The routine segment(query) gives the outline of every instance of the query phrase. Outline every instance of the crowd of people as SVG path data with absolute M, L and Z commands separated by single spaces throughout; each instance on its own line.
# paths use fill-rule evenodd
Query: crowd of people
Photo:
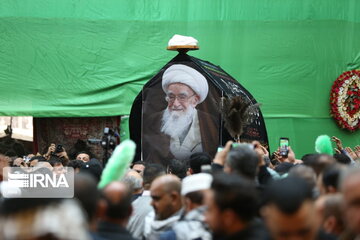
M 102 164 L 88 152 L 79 152 L 70 160 L 64 148 L 60 149 L 52 143 L 45 153 L 18 158 L 0 155 L 0 169 L 8 166 L 19 167 L 25 172 L 45 168 L 57 175 L 64 173 L 67 166 L 75 169 L 74 198 L 0 198 L 0 239 L 60 239 L 93 240 L 112 239 L 178 240 L 239 239 L 302 239 L 306 240 L 325 239 L 360 239 L 360 150 L 360 145 L 353 148 L 343 147 L 340 139 L 333 137 L 336 147 L 336 153 L 332 155 L 317 153 L 308 153 L 298 160 L 290 146 L 287 155 L 280 154 L 278 150 L 271 154 L 258 142 L 234 144 L 231 140 L 213 158 L 205 152 L 194 153 L 186 160 L 172 159 L 167 167 L 160 164 L 134 160 L 122 177 L 112 181 L 102 188 L 97 187 L 103 172 Z M 7 180 L 2 170 L 0 190 Z

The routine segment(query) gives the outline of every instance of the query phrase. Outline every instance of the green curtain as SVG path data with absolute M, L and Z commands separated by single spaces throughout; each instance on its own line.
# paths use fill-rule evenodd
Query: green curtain
M 353 146 L 359 143 L 360 137 L 359 131 L 351 134 L 338 128 L 329 114 L 329 91 L 334 80 L 344 71 L 359 68 L 360 60 L 360 0 L 286 0 L 199 0 L 195 1 L 139 0 L 1 0 L 0 8 L 0 115 L 13 116 L 31 115 L 37 117 L 77 117 L 108 116 L 129 114 L 132 102 L 144 84 L 165 64 L 175 56 L 175 52 L 165 50 L 168 40 L 175 34 L 189 35 L 199 39 L 200 50 L 189 54 L 219 65 L 246 87 L 262 105 L 272 151 L 277 147 L 279 137 L 289 137 L 291 145 L 299 156 L 314 151 L 314 139 L 321 134 L 335 135 L 343 139 L 345 145 Z

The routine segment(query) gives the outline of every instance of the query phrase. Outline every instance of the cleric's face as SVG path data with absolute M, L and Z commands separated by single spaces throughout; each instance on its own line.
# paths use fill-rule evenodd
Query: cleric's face
M 178 112 L 180 113 L 185 112 L 188 110 L 189 106 L 195 107 L 198 103 L 200 99 L 199 98 L 199 97 L 191 88 L 184 84 L 180 83 L 173 83 L 168 86 L 166 99 L 168 103 L 168 107 L 169 111 L 174 112 Z

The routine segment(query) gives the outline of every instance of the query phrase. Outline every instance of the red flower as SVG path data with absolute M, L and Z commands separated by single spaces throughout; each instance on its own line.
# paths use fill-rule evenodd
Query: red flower
M 354 131 L 360 128 L 360 121 L 356 126 L 352 126 L 348 123 L 348 119 L 345 119 L 345 115 L 341 115 L 339 111 L 345 104 L 340 103 L 338 107 L 338 100 L 340 97 L 342 101 L 343 97 L 346 100 L 345 106 L 347 107 L 346 112 L 351 116 L 353 116 L 360 111 L 360 91 L 355 82 L 352 82 L 351 86 L 348 84 L 348 89 L 344 97 L 339 95 L 339 89 L 344 86 L 346 80 L 350 79 L 354 75 L 360 76 L 360 70 L 353 70 L 349 71 L 343 73 L 337 78 L 333 84 L 330 94 L 330 101 L 331 109 L 330 114 L 336 121 L 339 126 L 350 131 Z M 353 96 L 350 99 L 349 96 Z

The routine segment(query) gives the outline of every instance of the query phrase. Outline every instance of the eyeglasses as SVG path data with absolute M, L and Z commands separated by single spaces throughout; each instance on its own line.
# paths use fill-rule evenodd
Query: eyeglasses
M 192 96 L 188 96 L 185 94 L 181 94 L 177 96 L 172 94 L 170 94 L 166 96 L 165 100 L 170 103 L 176 102 L 175 101 L 176 99 L 180 102 L 182 103 L 186 101 L 192 97 L 196 95 L 197 94 L 190 95 Z

